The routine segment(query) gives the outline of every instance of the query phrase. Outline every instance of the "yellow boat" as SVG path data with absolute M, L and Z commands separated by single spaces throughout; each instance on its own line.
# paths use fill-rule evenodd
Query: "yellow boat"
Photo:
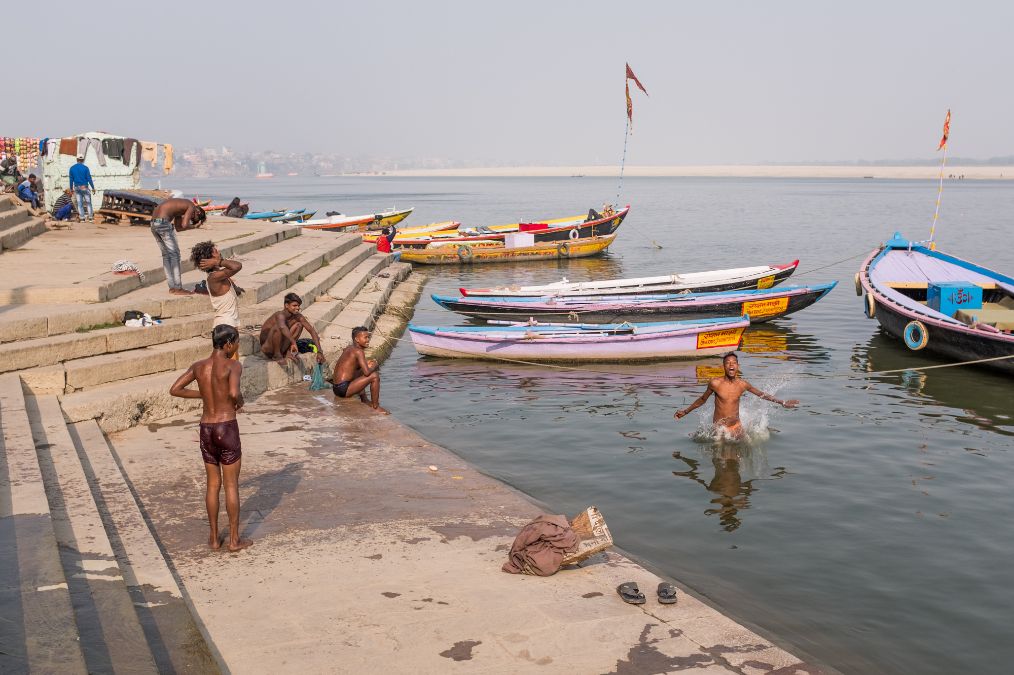
M 456 232 L 460 223 L 457 221 L 445 221 L 401 229 L 399 229 L 394 241 L 396 245 L 400 239 L 408 239 L 417 237 L 423 235 L 447 231 L 452 231 Z M 375 243 L 378 237 L 381 236 L 380 232 L 372 231 L 363 234 L 362 238 L 365 243 Z
M 615 238 L 616 234 L 555 242 L 547 242 L 525 247 L 507 248 L 502 241 L 483 241 L 467 244 L 432 245 L 424 249 L 401 249 L 401 260 L 423 264 L 457 264 L 515 262 L 589 257 L 604 252 Z

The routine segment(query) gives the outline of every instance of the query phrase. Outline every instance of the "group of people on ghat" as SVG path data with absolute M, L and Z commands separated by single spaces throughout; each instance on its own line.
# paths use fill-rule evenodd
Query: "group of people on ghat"
M 240 386 L 243 365 L 239 362 L 240 319 L 238 298 L 242 292 L 233 279 L 243 269 L 240 261 L 225 258 L 212 241 L 197 243 L 191 250 L 191 261 L 206 274 L 207 292 L 215 313 L 211 355 L 192 364 L 172 385 L 169 393 L 176 397 L 202 399 L 203 409 L 200 425 L 199 442 L 207 477 L 206 506 L 210 527 L 208 544 L 211 549 L 220 549 L 225 543 L 218 529 L 220 494 L 224 485 L 229 528 L 227 550 L 237 552 L 253 544 L 239 534 L 240 507 L 238 486 L 242 454 L 237 412 L 245 405 Z M 343 399 L 357 396 L 375 411 L 387 413 L 379 404 L 380 378 L 378 361 L 366 357 L 372 333 L 361 325 L 351 330 L 352 343 L 343 349 L 328 379 L 335 397 Z M 259 340 L 262 357 L 282 363 L 298 359 L 300 336 L 306 331 L 319 365 L 327 364 L 322 342 L 313 324 L 301 312 L 302 298 L 291 292 L 284 296 L 282 309 L 272 314 L 261 325 Z M 193 224 L 197 207 L 185 200 L 176 200 L 185 204 L 170 205 L 160 216 Z M 187 388 L 195 381 L 198 389 Z
M 225 258 L 212 241 L 204 241 L 193 246 L 190 257 L 195 266 L 206 273 L 206 290 L 215 313 L 211 356 L 193 363 L 170 387 L 171 396 L 202 399 L 203 409 L 200 425 L 200 448 L 207 476 L 206 505 L 210 528 L 208 546 L 218 550 L 225 544 L 218 527 L 220 492 L 224 485 L 229 523 L 228 551 L 240 551 L 253 543 L 239 536 L 240 509 L 238 485 L 242 454 L 237 412 L 245 405 L 240 386 L 243 365 L 239 362 L 240 334 L 239 297 L 243 292 L 233 279 L 242 269 L 242 262 Z M 747 392 L 790 409 L 798 404 L 798 400 L 781 400 L 758 389 L 740 377 L 738 356 L 732 352 L 723 357 L 723 376 L 711 379 L 704 393 L 691 405 L 674 413 L 677 422 L 715 395 L 713 426 L 719 439 L 741 440 L 747 435 L 740 417 L 740 399 Z M 303 331 L 319 365 L 327 364 L 322 342 L 312 322 L 301 313 L 302 299 L 292 291 L 284 296 L 282 308 L 268 317 L 260 326 L 259 341 L 262 357 L 281 363 L 298 359 Z M 337 399 L 357 397 L 375 410 L 386 413 L 379 405 L 380 389 L 379 363 L 365 355 L 372 334 L 362 325 L 351 330 L 352 342 L 340 354 L 328 380 Z M 161 248 L 170 292 L 193 294 L 182 287 L 176 231 L 200 226 L 206 218 L 202 209 L 186 199 L 170 199 L 158 206 L 153 214 L 152 231 Z M 389 250 L 397 232 L 392 226 L 379 237 L 378 250 Z M 187 387 L 196 381 L 197 389 Z

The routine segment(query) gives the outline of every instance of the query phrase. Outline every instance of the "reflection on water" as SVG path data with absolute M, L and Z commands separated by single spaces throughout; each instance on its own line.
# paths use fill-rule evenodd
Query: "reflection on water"
M 673 475 L 687 478 L 700 485 L 715 496 L 708 502 L 716 506 L 703 510 L 706 516 L 717 515 L 722 529 L 729 533 L 737 530 L 743 523 L 743 512 L 751 507 L 750 497 L 758 490 L 754 482 L 764 479 L 778 479 L 784 477 L 787 473 L 784 467 L 776 467 L 772 472 L 767 466 L 766 456 L 762 449 L 745 444 L 719 443 L 704 451 L 705 461 L 710 460 L 714 472 L 710 480 L 706 480 L 699 460 L 684 455 L 677 450 L 672 457 L 685 463 L 689 468 L 683 471 L 672 471 Z
M 1010 403 L 1010 377 L 984 369 L 965 367 L 956 367 L 924 371 L 903 369 L 938 365 L 946 362 L 909 350 L 902 342 L 878 331 L 863 345 L 858 345 L 852 355 L 853 366 L 860 372 L 874 373 L 899 370 L 903 372 L 874 375 L 872 381 L 896 385 L 899 390 L 903 390 L 905 401 L 925 409 L 922 414 L 937 417 L 940 411 L 930 410 L 928 406 L 943 406 L 963 411 L 955 416 L 955 420 L 1007 436 L 1014 436 L 1014 408 Z M 869 384 L 865 383 L 857 386 L 868 389 Z

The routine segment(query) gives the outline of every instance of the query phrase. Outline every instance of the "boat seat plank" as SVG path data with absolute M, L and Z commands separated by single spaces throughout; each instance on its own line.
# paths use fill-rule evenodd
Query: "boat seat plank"
M 928 282 L 887 282 L 885 285 L 890 288 L 898 290 L 923 290 L 928 289 Z M 972 281 L 973 285 L 979 286 L 984 290 L 997 290 L 997 283 L 980 283 L 976 284 Z

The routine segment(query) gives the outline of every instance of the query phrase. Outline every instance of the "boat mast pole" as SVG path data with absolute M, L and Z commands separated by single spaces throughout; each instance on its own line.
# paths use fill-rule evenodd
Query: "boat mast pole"
M 935 207 L 935 211 L 931 225 L 931 230 L 929 240 L 929 246 L 930 250 L 935 250 L 935 230 L 939 214 L 942 194 L 944 175 L 944 169 L 946 161 L 947 149 L 945 145 L 943 152 L 939 175 L 939 184 Z
M 620 209 L 620 194 L 624 175 L 625 161 L 627 150 L 627 146 L 630 130 L 630 121 L 628 117 L 626 122 L 622 157 L 615 203 L 613 208 Z

